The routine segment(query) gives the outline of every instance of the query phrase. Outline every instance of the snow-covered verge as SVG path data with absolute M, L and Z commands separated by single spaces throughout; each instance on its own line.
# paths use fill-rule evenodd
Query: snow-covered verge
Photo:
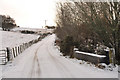
M 40 38 L 39 37 L 39 35 L 28 34 L 24 34 L 15 32 L 4 31 L 0 31 L 0 40 L 1 38 L 0 42 L 1 40 L 0 45 L 0 49 L 5 49 L 7 47 L 14 47 L 20 45 L 20 44 L 28 42 L 32 40 Z
M 55 44 L 54 44 L 57 50 L 59 51 L 60 55 L 61 56 L 73 62 L 74 63 L 80 64 L 80 66 L 86 67 L 92 69 L 94 69 L 100 71 L 98 70 L 103 71 L 106 73 L 107 71 L 109 75 L 109 71 L 115 74 L 117 74 L 115 73 L 119 74 L 118 78 L 119 76 L 120 78 L 120 73 L 118 73 L 118 67 L 117 63 L 114 67 L 113 64 L 106 65 L 105 63 L 100 63 L 97 65 L 102 65 L 106 67 L 103 69 L 102 69 L 95 65 L 89 62 L 83 60 L 79 60 L 75 58 L 70 58 L 70 56 L 63 56 L 63 55 L 60 51 L 60 47 Z M 77 53 L 84 54 L 97 57 L 106 57 L 103 55 L 92 54 L 90 53 L 78 51 L 78 49 L 76 48 L 74 49 Z M 54 38 L 57 39 L 57 37 Z
M 99 64 L 105 66 L 105 68 L 103 69 L 98 68 L 97 66 L 89 62 L 83 60 L 79 60 L 75 58 L 70 58 L 70 56 L 63 56 L 63 55 L 60 51 L 60 50 L 59 46 L 55 45 L 56 49 L 58 49 L 58 50 L 60 54 L 60 56 L 62 56 L 67 59 L 68 59 L 73 62 L 76 63 L 77 63 L 83 66 L 87 66 L 90 67 L 101 70 L 109 71 L 113 72 L 111 71 L 115 72 L 118 72 L 118 65 L 114 66 L 116 67 L 112 67 L 111 68 L 112 64 L 107 65 L 104 63 L 99 63 L 98 66 Z M 92 56 L 103 57 L 105 56 L 102 56 L 94 54 L 94 55 L 90 53 L 88 53 L 77 51 L 78 52 L 85 54 L 91 55 Z M 111 70 L 111 69 L 112 69 L 113 70 Z

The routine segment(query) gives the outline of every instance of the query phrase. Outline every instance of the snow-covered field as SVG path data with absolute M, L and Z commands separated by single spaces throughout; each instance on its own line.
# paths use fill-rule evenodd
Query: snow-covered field
M 49 29 L 41 28 L 25 28 L 19 27 L 21 28 L 13 28 L 12 31 L 17 31 L 18 32 L 24 30 L 33 31 L 39 34 L 48 33 L 50 32 L 51 34 L 53 31 L 53 29 Z
M 14 47 L 26 42 L 30 42 L 28 41 L 36 39 L 40 36 L 36 35 L 28 34 L 23 34 L 16 32 L 15 32 L 2 31 L 2 29 L 0 29 L 0 30 L 0 50 L 2 50 L 6 48 L 7 47 Z M 0 64 L 0 77 L 1 79 L 2 71 L 2 67 Z M 0 57 L 0 61 L 3 61 L 1 59 Z
M 55 37 L 55 35 L 52 35 L 47 37 L 41 41 L 33 45 L 27 49 L 20 55 L 17 57 L 16 57 L 12 63 L 8 63 L 7 65 L 3 66 L 3 70 L 2 77 L 5 78 L 118 78 L 117 66 L 113 71 L 111 71 L 97 68 L 92 65 L 90 67 L 90 64 L 80 64 L 80 61 L 75 59 L 71 59 L 63 57 L 59 51 L 54 45 Z
M 5 47 L 8 47 L 13 48 L 22 44 L 30 41 L 35 39 L 39 38 L 39 35 L 26 34 L 22 34 L 18 32 L 12 32 L 4 31 L 0 30 L 0 50 L 3 50 L 7 48 Z M 0 65 L 2 62 L 2 58 L 0 57 Z M 0 54 L 4 52 L 2 51 L 1 51 Z M 0 55 L 1 56 L 2 56 L 4 55 Z
M 14 47 L 23 43 L 28 42 L 32 40 L 36 39 L 40 36 L 39 35 L 27 34 L 22 34 L 18 32 L 14 32 L 2 31 L 0 29 L 0 40 L 1 38 L 0 43 L 0 49 L 5 49 L 7 47 Z

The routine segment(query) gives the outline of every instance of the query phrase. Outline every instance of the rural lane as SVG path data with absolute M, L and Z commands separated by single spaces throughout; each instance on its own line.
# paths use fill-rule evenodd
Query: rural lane
M 94 68 L 81 66 L 80 64 L 75 63 L 68 59 L 62 56 L 60 56 L 60 52 L 56 48 L 54 45 L 55 37 L 54 33 L 53 35 L 48 36 L 41 41 L 33 45 L 27 49 L 21 54 L 12 61 L 12 63 L 7 64 L 3 69 L 3 78 L 110 78 L 117 77 L 117 72 L 116 74 L 113 72 L 95 69 Z

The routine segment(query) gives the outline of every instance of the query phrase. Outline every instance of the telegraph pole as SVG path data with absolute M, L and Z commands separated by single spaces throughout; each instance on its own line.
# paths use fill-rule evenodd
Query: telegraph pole
M 47 23 L 47 20 L 45 20 L 45 27 Z

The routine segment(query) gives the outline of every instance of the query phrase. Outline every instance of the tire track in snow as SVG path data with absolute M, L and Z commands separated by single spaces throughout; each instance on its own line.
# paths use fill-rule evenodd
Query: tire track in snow
M 36 73 L 38 77 L 40 74 L 40 66 L 38 58 L 36 52 L 33 60 L 32 69 L 30 73 L 31 76 L 29 77 L 33 77 L 36 76 Z
M 40 67 L 39 60 L 37 54 L 40 47 L 38 47 L 36 51 L 33 59 L 32 68 L 30 72 L 30 77 L 35 77 L 37 73 L 37 77 L 39 77 L 41 72 Z M 40 45 L 38 46 L 41 46 L 43 45 L 43 43 Z M 36 67 L 37 67 L 37 68 L 36 69 Z
M 49 51 L 50 48 L 49 49 L 47 45 L 47 50 L 51 58 L 55 64 L 58 69 L 58 70 L 63 76 L 63 73 L 66 78 L 66 76 L 73 77 L 74 77 L 70 72 L 66 66 L 56 57 L 55 57 L 51 54 L 54 52 L 50 52 L 50 49 Z

